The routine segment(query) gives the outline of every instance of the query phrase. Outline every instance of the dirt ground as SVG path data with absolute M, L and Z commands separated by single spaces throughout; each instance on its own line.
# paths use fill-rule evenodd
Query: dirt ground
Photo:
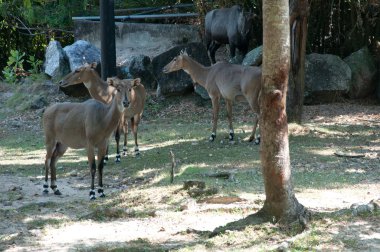
M 9 219 L 5 216 L 1 216 L 0 229 L 0 235 L 11 238 L 18 235 L 21 239 L 19 243 L 16 239 L 13 245 L 1 248 L 8 252 L 15 251 L 71 251 L 96 244 L 120 244 L 141 240 L 146 240 L 153 244 L 164 245 L 166 249 L 175 248 L 180 244 L 191 244 L 195 237 L 190 230 L 211 231 L 220 226 L 244 218 L 254 210 L 258 210 L 265 197 L 263 194 L 252 194 L 245 197 L 245 201 L 226 205 L 220 204 L 201 204 L 191 201 L 187 203 L 187 210 L 180 212 L 164 211 L 156 211 L 155 216 L 147 218 L 128 218 L 114 221 L 98 222 L 89 220 L 77 222 L 70 221 L 69 217 L 77 215 L 78 208 L 71 209 L 66 206 L 82 204 L 87 206 L 88 200 L 86 187 L 88 179 L 84 180 L 80 178 L 66 178 L 60 179 L 60 188 L 65 192 L 65 196 L 59 197 L 52 195 L 43 195 L 41 191 L 43 177 L 0 176 L 1 189 L 0 193 L 5 194 L 10 192 L 20 190 L 20 198 L 14 201 L 8 206 L 4 201 L 1 208 L 16 211 L 32 203 L 40 206 L 39 214 L 26 216 L 24 220 L 14 219 Z M 380 195 L 380 182 L 376 184 L 363 184 L 347 188 L 331 190 L 309 190 L 296 193 L 298 200 L 310 210 L 317 212 L 331 212 L 350 207 L 353 203 L 366 203 Z M 380 222 L 371 223 L 368 229 L 369 223 L 365 221 L 357 221 L 349 222 L 343 221 L 330 226 L 328 232 L 337 233 L 343 226 L 346 230 L 344 234 L 347 238 L 360 236 L 364 244 L 358 244 L 362 251 L 378 251 L 380 247 Z M 67 223 L 58 228 L 54 226 L 29 230 L 25 226 L 27 222 L 38 218 L 61 219 L 67 219 Z M 50 204 L 55 203 L 63 206 L 57 208 L 53 213 L 44 209 L 44 204 Z M 126 190 L 109 185 L 108 193 L 119 190 Z M 225 209 L 237 209 L 244 210 L 239 213 L 230 212 Z M 338 247 L 323 247 L 329 250 L 342 250 Z M 224 210 L 216 214 L 212 210 L 216 208 Z M 273 241 L 274 249 L 280 242 Z
M 70 220 L 70 216 L 77 216 L 78 207 L 71 208 L 66 206 L 83 204 L 88 206 L 87 187 L 88 178 L 80 176 L 73 176 L 60 179 L 60 188 L 65 191 L 65 195 L 60 197 L 52 195 L 43 195 L 41 191 L 43 178 L 40 170 L 36 171 L 34 176 L 0 175 L 0 194 L 4 195 L 16 191 L 17 198 L 11 202 L 5 201 L 0 202 L 1 209 L 17 212 L 27 205 L 35 204 L 39 207 L 39 214 L 27 215 L 20 219 L 13 219 L 8 216 L 0 216 L 0 236 L 4 241 L 13 240 L 12 244 L 8 244 L 4 247 L 0 246 L 4 251 L 71 251 L 97 244 L 122 244 L 139 241 L 148 241 L 152 244 L 159 244 L 167 249 L 175 248 L 180 244 L 193 245 L 195 235 L 191 230 L 206 231 L 213 231 L 215 228 L 243 218 L 260 208 L 265 197 L 262 193 L 241 195 L 245 201 L 228 204 L 216 204 L 198 203 L 193 200 L 189 200 L 186 205 L 186 210 L 179 212 L 162 210 L 147 218 L 124 218 L 116 221 L 98 222 L 89 220 L 74 222 Z M 318 212 L 331 212 L 350 207 L 354 203 L 367 203 L 371 200 L 380 198 L 380 179 L 375 183 L 362 183 L 350 187 L 325 190 L 321 189 L 310 189 L 296 192 L 296 196 L 300 202 L 310 210 Z M 380 130 L 380 106 L 374 105 L 351 103 L 309 106 L 305 107 L 304 120 L 305 124 L 339 124 L 344 123 L 352 125 L 367 124 L 373 124 Z M 357 221 L 347 223 L 343 222 L 329 226 L 327 232 L 333 234 L 344 227 L 346 231 L 342 234 L 349 238 L 353 236 L 360 236 L 363 243 L 358 245 L 364 251 L 380 251 L 380 223 L 371 223 L 369 230 L 367 222 Z M 0 138 L 8 133 L 7 123 L 18 123 L 20 132 L 34 124 L 39 112 L 34 112 L 21 115 L 12 114 L 1 122 Z M 57 227 L 53 225 L 29 230 L 26 224 L 36 219 L 42 218 L 57 219 L 67 219 L 66 223 Z M 127 190 L 116 182 L 109 184 L 108 193 Z M 35 162 L 42 164 L 44 153 L 40 152 L 40 160 L 29 160 L 27 156 L 17 161 L 26 163 Z M 154 199 L 155 192 L 144 188 L 144 192 L 150 195 L 153 201 L 160 205 L 160 199 Z M 63 206 L 56 208 L 53 213 L 43 206 L 53 203 Z M 4 101 L 10 94 L 5 90 L 0 90 L 0 98 Z M 380 143 L 375 151 L 374 160 L 380 161 Z M 130 188 L 128 193 L 139 195 L 140 188 Z M 331 246 L 320 250 L 340 250 L 343 248 Z M 0 162 L 0 168 L 7 166 L 7 160 L 2 158 Z M 274 240 L 272 246 L 276 247 L 280 242 Z M 224 209 L 215 215 L 214 209 Z M 228 209 L 240 209 L 241 211 L 228 211 Z M 6 109 L 3 103 L 0 109 Z
M 40 214 L 27 216 L 23 219 L 14 219 L 1 216 L 0 229 L 0 235 L 5 240 L 17 237 L 12 244 L 0 248 L 6 251 L 69 251 L 91 246 L 95 244 L 120 244 L 142 240 L 146 240 L 153 244 L 160 244 L 169 249 L 180 244 L 191 244 L 195 236 L 190 230 L 211 231 L 218 227 L 245 217 L 254 209 L 259 209 L 261 204 L 265 197 L 263 194 L 251 194 L 246 196 L 245 201 L 226 205 L 220 204 L 203 204 L 192 201 L 187 202 L 187 210 L 181 212 L 165 211 L 157 211 L 154 216 L 147 218 L 129 218 L 106 222 L 98 222 L 89 220 L 77 222 L 70 221 L 69 216 L 75 216 L 78 208 L 66 209 L 66 205 L 82 203 L 88 204 L 88 199 L 86 191 L 88 178 L 77 176 L 60 179 L 61 189 L 65 191 L 65 196 L 43 195 L 41 191 L 43 178 L 39 172 L 36 176 L 24 177 L 13 175 L 0 175 L 0 194 L 4 195 L 14 192 L 19 192 L 19 198 L 11 202 L 3 201 L 0 209 L 18 212 L 24 207 L 33 203 L 39 206 Z M 329 190 L 313 189 L 297 192 L 296 195 L 300 202 L 312 211 L 325 212 L 348 208 L 355 203 L 366 203 L 380 196 L 380 181 L 376 183 L 367 184 L 363 183 L 347 188 Z M 311 123 L 328 124 L 348 123 L 352 124 L 369 123 L 380 125 L 380 112 L 378 106 L 365 106 L 347 103 L 345 104 L 334 104 L 305 107 L 304 121 Z M 356 245 L 367 251 L 380 251 L 380 223 L 372 223 L 369 230 L 368 223 L 360 221 L 347 223 L 343 222 L 331 225 L 326 232 L 335 233 L 345 225 L 346 231 L 344 235 L 348 238 L 359 235 L 363 244 Z M 58 227 L 53 225 L 38 229 L 27 230 L 26 224 L 35 218 L 45 218 L 56 219 L 67 218 L 67 223 Z M 34 115 L 22 116 L 20 127 L 26 130 L 32 130 Z M 239 213 L 234 212 L 222 211 L 217 215 L 207 210 L 216 208 L 231 209 L 238 208 L 247 210 Z M 63 205 L 52 212 L 47 211 L 44 206 L 53 203 Z M 122 191 L 126 189 L 110 183 L 108 191 Z M 18 116 L 14 115 L 1 123 L 4 128 L 4 122 L 10 122 Z M 330 250 L 341 250 L 340 246 L 326 248 Z M 43 163 L 43 152 L 40 160 L 33 161 Z M 273 249 L 280 243 L 273 241 Z M 7 163 L 3 160 L 0 164 L 3 167 Z M 7 134 L 3 127 L 1 134 Z M 377 151 L 378 159 L 380 156 L 380 150 Z M 2 92 L 2 98 L 8 95 Z

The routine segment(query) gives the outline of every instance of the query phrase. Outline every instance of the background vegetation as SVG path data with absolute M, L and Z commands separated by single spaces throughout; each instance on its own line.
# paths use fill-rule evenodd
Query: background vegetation
M 72 16 L 99 15 L 99 0 L 93 0 L 80 1 L 76 0 L 0 0 L 0 70 L 4 69 L 12 49 L 33 56 L 38 60 L 43 60 L 46 46 L 50 40 L 55 39 L 61 42 L 62 46 L 73 43 L 74 38 Z M 331 0 L 309 0 L 310 6 L 307 52 L 326 53 L 334 54 L 344 57 L 368 44 L 376 59 L 380 62 L 380 53 L 376 41 L 380 41 L 380 3 L 376 0 L 341 0 L 337 1 Z M 254 34 L 251 47 L 262 44 L 262 15 L 261 10 L 262 0 L 234 0 L 230 1 L 224 0 L 207 1 L 203 0 L 173 0 L 169 1 L 159 0 L 130 1 L 115 0 L 115 9 L 123 9 L 141 7 L 154 7 L 184 3 L 194 3 L 196 11 L 200 13 L 200 18 L 194 22 L 202 26 L 205 13 L 213 8 L 226 7 L 236 4 L 242 4 L 246 10 L 250 10 L 256 15 L 253 26 Z M 26 62 L 24 68 L 29 69 L 31 65 Z M 182 22 L 178 20 L 174 22 Z

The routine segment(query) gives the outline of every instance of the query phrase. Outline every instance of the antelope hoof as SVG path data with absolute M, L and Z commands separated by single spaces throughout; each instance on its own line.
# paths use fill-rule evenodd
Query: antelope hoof
M 135 151 L 135 157 L 140 157 L 140 152 L 138 148 L 136 148 Z
M 216 136 L 216 134 L 214 133 L 212 133 L 209 139 L 210 142 L 213 142 L 215 140 Z
M 259 138 L 258 136 L 255 140 L 255 144 L 258 145 L 260 144 L 261 140 L 260 136 Z
M 229 140 L 230 142 L 234 140 L 234 133 L 230 132 L 229 135 Z
M 120 154 L 117 154 L 116 157 L 115 161 L 116 163 L 120 163 L 121 162 L 121 158 Z
M 89 197 L 90 195 L 90 200 L 95 200 L 96 199 L 95 192 L 94 190 L 90 190 Z
M 127 149 L 124 145 L 123 150 L 123 156 L 127 156 Z
M 54 191 L 54 194 L 57 195 L 62 195 L 62 194 L 58 189 Z
M 98 189 L 99 197 L 104 198 L 105 197 L 104 190 L 102 189 Z
M 43 192 L 44 194 L 48 194 L 49 192 L 48 188 L 49 188 L 47 184 L 44 184 L 43 187 L 44 188 Z

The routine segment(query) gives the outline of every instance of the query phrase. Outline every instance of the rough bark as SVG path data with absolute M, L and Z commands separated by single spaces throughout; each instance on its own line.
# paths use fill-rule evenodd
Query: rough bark
M 288 4 L 288 0 L 265 0 L 263 6 L 263 15 L 264 19 L 263 26 L 263 72 L 262 79 L 263 85 L 260 102 L 261 111 L 260 120 L 262 141 L 260 153 L 264 179 L 266 198 L 263 208 L 259 212 L 260 214 L 285 224 L 293 222 L 305 214 L 305 209 L 297 200 L 294 193 L 291 179 L 290 158 L 289 153 L 288 130 L 286 107 L 286 97 L 287 91 L 290 60 L 289 12 Z
M 290 17 L 289 21 L 290 27 L 291 49 L 291 62 L 290 67 L 291 69 L 289 77 L 288 94 L 288 100 L 287 113 L 289 122 L 294 122 L 301 123 L 303 107 L 304 97 L 305 75 L 305 57 L 306 51 L 307 29 L 307 21 L 309 10 L 308 0 L 290 0 Z

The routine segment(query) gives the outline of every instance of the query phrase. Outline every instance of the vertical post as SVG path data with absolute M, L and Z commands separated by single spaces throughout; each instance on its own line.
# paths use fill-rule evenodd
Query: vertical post
M 114 0 L 100 0 L 100 27 L 101 33 L 100 31 L 101 41 L 101 76 L 104 81 L 107 77 L 111 77 L 116 75 L 116 57 L 115 34 L 114 9 Z

